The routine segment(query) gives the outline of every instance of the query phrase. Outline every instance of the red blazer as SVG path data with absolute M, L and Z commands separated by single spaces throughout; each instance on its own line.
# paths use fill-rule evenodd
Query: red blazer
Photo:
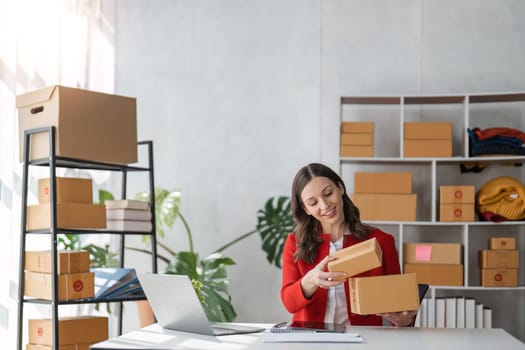
M 301 260 L 294 261 L 294 255 L 297 249 L 297 242 L 295 234 L 292 233 L 288 236 L 284 246 L 283 259 L 282 276 L 281 299 L 286 309 L 293 314 L 293 320 L 309 321 L 314 322 L 324 322 L 328 295 L 326 289 L 319 288 L 310 299 L 305 298 L 302 291 L 300 281 L 303 276 L 329 254 L 330 240 L 330 234 L 320 234 L 323 241 L 319 246 L 316 259 L 313 264 L 309 264 Z M 377 229 L 370 234 L 369 238 L 376 238 L 382 250 L 382 266 L 356 276 L 373 276 L 393 274 L 400 274 L 400 267 L 394 237 Z M 349 289 L 348 282 L 344 283 L 347 302 L 348 319 L 352 325 L 382 325 L 382 317 L 374 315 L 360 315 L 352 313 L 349 300 Z M 352 235 L 344 235 L 343 248 L 362 242 Z

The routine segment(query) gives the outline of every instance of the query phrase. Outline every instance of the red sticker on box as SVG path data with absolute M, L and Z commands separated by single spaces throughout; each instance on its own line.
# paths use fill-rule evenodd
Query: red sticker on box
M 41 337 L 42 335 L 43 337 L 44 331 L 42 327 L 38 327 L 37 331 L 37 335 Z
M 73 284 L 73 288 L 76 292 L 80 292 L 82 291 L 84 286 L 83 287 L 83 282 L 81 280 L 77 280 L 76 281 L 75 280 Z
M 432 247 L 433 246 L 427 245 L 417 245 L 415 249 L 415 257 L 416 261 L 431 261 Z

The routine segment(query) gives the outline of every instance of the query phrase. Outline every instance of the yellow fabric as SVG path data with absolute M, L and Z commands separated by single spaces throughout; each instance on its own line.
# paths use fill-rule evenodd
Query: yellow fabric
M 517 179 L 507 176 L 501 176 L 493 179 L 484 184 L 479 190 L 476 196 L 477 209 L 479 213 L 490 212 L 499 215 L 509 220 L 520 220 L 525 218 L 525 186 Z

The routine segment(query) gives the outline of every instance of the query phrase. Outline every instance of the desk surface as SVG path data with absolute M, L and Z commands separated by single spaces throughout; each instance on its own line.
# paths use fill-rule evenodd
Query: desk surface
M 339 349 L 347 349 L 351 347 L 358 347 L 364 350 L 404 350 L 412 348 L 431 350 L 492 350 L 496 349 L 515 350 L 525 350 L 525 344 L 501 329 L 454 329 L 432 328 L 402 328 L 380 327 L 352 327 L 350 331 L 361 334 L 365 342 L 361 344 L 335 343 L 322 344 L 323 350 Z M 120 349 L 186 349 L 217 350 L 265 349 L 280 350 L 319 349 L 320 343 L 265 343 L 261 341 L 261 333 L 215 337 L 166 330 L 157 325 L 153 325 L 137 331 L 134 331 L 116 338 L 93 345 L 90 349 L 97 350 Z M 269 329 L 270 324 L 255 324 Z

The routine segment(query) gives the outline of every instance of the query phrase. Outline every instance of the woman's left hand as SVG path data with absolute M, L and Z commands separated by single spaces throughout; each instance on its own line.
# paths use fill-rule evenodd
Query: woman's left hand
M 405 311 L 401 312 L 389 313 L 382 314 L 380 315 L 386 318 L 393 326 L 398 327 L 405 327 L 410 326 L 414 323 L 413 322 L 415 315 L 416 317 L 417 311 Z

